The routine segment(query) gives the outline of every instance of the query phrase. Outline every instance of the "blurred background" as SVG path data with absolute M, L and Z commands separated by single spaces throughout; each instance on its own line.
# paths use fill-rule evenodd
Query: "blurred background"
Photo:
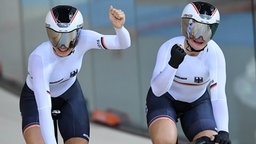
M 113 28 L 108 18 L 108 14 L 109 6 L 112 5 L 125 11 L 126 15 L 126 21 L 125 26 L 130 32 L 132 39 L 132 44 L 131 49 L 110 51 L 96 50 L 89 51 L 84 58 L 83 66 L 81 71 L 78 75 L 87 100 L 89 109 L 92 114 L 96 110 L 113 113 L 117 115 L 121 120 L 118 126 L 113 127 L 147 137 L 147 130 L 145 114 L 145 103 L 147 91 L 150 85 L 150 81 L 155 63 L 157 51 L 162 43 L 173 37 L 181 35 L 180 18 L 184 6 L 191 1 L 187 0 L 182 1 L 178 0 L 71 0 L 42 0 L 38 1 L 32 0 L 1 0 L 2 6 L 0 10 L 0 73 L 1 81 L 6 81 L 11 85 L 7 86 L 6 82 L 2 87 L 8 87 L 11 91 L 15 90 L 19 95 L 20 89 L 24 82 L 27 74 L 27 59 L 30 53 L 36 47 L 42 42 L 48 40 L 44 25 L 45 16 L 51 7 L 61 4 L 69 4 L 78 8 L 84 16 L 84 28 L 94 30 L 103 34 L 114 34 Z M 226 90 L 230 115 L 230 123 L 229 127 L 233 144 L 256 144 L 256 103 L 255 44 L 255 18 L 256 14 L 255 7 L 256 0 L 224 0 L 220 1 L 208 0 L 219 9 L 221 16 L 221 21 L 218 29 L 213 39 L 215 40 L 222 49 L 226 58 L 227 68 L 227 81 Z M 179 129 L 179 137 L 184 138 L 183 132 Z M 16 90 L 11 88 L 16 86 Z

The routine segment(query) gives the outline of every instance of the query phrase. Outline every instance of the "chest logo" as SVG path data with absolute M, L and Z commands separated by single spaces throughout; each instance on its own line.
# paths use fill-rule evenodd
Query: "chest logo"
M 71 72 L 70 73 L 70 78 L 76 76 L 78 72 L 78 69 L 75 70 Z
M 194 82 L 197 83 L 202 83 L 203 81 L 203 77 L 194 77 Z

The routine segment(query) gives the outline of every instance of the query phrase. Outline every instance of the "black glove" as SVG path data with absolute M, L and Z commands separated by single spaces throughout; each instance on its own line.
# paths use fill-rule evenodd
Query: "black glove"
M 213 140 L 217 143 L 222 144 L 231 144 L 231 141 L 229 137 L 229 133 L 225 131 L 220 131 L 219 130 L 218 135 L 215 135 L 215 139 Z
M 183 61 L 186 54 L 186 53 L 181 47 L 176 44 L 172 47 L 171 52 L 171 57 L 168 63 L 169 63 L 170 67 L 171 65 L 172 67 L 177 69 L 178 67 L 182 62 Z

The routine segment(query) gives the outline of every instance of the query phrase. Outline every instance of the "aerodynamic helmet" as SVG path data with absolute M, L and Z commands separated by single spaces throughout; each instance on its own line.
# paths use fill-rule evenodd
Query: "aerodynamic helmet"
M 218 9 L 214 6 L 206 2 L 202 2 L 198 1 L 196 2 L 192 2 L 185 6 L 183 10 L 181 18 L 182 18 L 182 24 L 181 28 L 182 30 L 182 34 L 188 39 L 196 39 L 200 37 L 201 37 L 207 42 L 211 39 L 215 33 L 220 21 L 220 15 Z
M 53 7 L 48 13 L 45 20 L 47 34 L 49 39 L 54 47 L 60 47 L 64 45 L 67 48 L 73 48 L 75 47 L 77 42 L 77 38 L 79 37 L 79 33 L 83 26 L 83 18 L 81 13 L 74 7 L 66 5 L 58 5 L 60 6 Z

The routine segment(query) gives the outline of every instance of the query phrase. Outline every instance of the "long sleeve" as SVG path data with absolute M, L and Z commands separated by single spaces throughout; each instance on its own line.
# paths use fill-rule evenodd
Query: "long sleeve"
M 130 35 L 128 31 L 125 27 L 123 27 L 119 29 L 115 28 L 114 27 L 116 34 L 117 35 L 106 35 L 102 38 L 104 38 L 105 47 L 108 49 L 125 49 L 129 47 L 130 47 L 131 43 Z
M 156 96 L 160 96 L 167 92 L 170 88 L 173 82 L 174 77 L 177 70 L 169 65 L 168 62 L 170 58 L 170 46 L 169 42 L 165 42 L 160 48 L 157 55 L 157 58 L 151 81 L 151 87 L 153 92 Z
M 227 103 L 226 95 L 225 91 L 226 79 L 226 64 L 224 56 L 220 48 L 214 42 L 215 46 L 213 47 L 217 48 L 213 50 L 215 50 L 215 66 L 214 64 L 212 70 L 214 73 L 212 74 L 213 80 L 210 87 L 211 97 L 211 98 L 213 110 L 214 115 L 218 130 L 223 130 L 228 132 L 229 130 L 228 126 L 229 120 L 228 108 Z
M 29 73 L 32 79 L 32 84 L 35 95 L 37 105 L 39 114 L 39 119 L 40 127 L 44 140 L 46 144 L 56 144 L 56 142 L 54 134 L 54 128 L 52 119 L 51 114 L 51 98 L 49 90 L 49 86 L 46 79 L 43 68 L 43 63 L 40 57 L 36 55 L 32 55 L 29 59 Z
M 119 29 L 115 28 L 114 27 L 116 35 L 104 35 L 95 31 L 89 30 L 82 30 L 80 35 L 79 37 L 79 41 L 76 49 L 78 50 L 82 50 L 84 52 L 80 52 L 83 54 L 87 51 L 91 49 L 125 49 L 130 47 L 131 45 L 131 40 L 130 35 L 128 31 L 125 27 L 123 27 Z

